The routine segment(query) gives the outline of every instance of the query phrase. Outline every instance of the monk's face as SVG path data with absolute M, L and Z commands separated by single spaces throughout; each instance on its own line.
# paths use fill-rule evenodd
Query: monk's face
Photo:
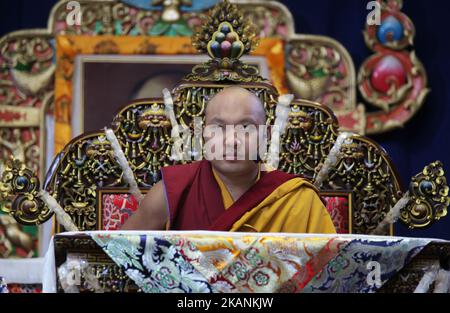
M 223 90 L 212 98 L 207 105 L 205 115 L 204 143 L 205 159 L 210 160 L 214 168 L 224 173 L 242 173 L 254 169 L 258 156 L 262 150 L 258 149 L 265 144 L 266 136 L 266 131 L 265 124 L 266 118 L 264 108 L 258 97 L 243 88 L 237 87 L 230 87 Z

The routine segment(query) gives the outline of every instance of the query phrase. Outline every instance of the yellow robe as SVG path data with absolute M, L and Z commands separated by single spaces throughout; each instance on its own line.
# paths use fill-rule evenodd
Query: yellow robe
M 332 220 L 327 210 L 318 195 L 318 191 L 312 184 L 301 178 L 294 178 L 281 185 L 268 196 L 257 206 L 246 213 L 237 221 L 233 225 L 230 231 L 249 232 L 275 232 L 298 233 L 336 233 Z M 213 170 L 214 176 L 220 188 L 225 209 L 227 209 L 233 204 L 234 200 L 221 179 Z M 258 172 L 257 181 L 261 175 Z

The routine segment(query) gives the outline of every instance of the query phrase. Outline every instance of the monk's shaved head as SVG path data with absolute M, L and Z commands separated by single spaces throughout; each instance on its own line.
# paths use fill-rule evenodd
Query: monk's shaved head
M 236 110 L 243 113 L 248 113 L 254 117 L 258 124 L 265 124 L 266 118 L 266 113 L 263 105 L 260 100 L 255 94 L 244 88 L 237 86 L 233 86 L 231 87 L 226 87 L 210 99 L 206 107 L 205 115 L 207 123 L 212 117 L 212 115 L 216 115 L 222 113 L 226 113 L 226 111 L 231 111 L 236 112 Z
M 205 125 L 204 140 L 205 158 L 211 161 L 213 169 L 221 175 L 236 176 L 242 177 L 246 176 L 250 177 L 255 176 L 258 169 L 257 161 L 259 143 L 265 147 L 264 136 L 260 138 L 261 130 L 267 134 L 266 121 L 266 115 L 264 107 L 261 101 L 256 95 L 244 88 L 236 86 L 228 87 L 219 92 L 208 102 L 205 112 Z

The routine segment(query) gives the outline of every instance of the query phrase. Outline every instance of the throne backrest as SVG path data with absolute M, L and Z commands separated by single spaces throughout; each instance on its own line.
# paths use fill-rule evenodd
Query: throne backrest
M 118 226 L 138 206 L 128 194 L 127 184 L 123 178 L 122 171 L 116 160 L 110 143 L 106 138 L 105 133 L 101 131 L 82 135 L 72 140 L 57 157 L 45 183 L 45 189 L 50 192 L 72 218 L 79 229 L 84 230 L 102 229 L 108 225 Z M 351 211 L 348 224 L 352 226 L 352 233 L 370 233 L 382 220 L 401 195 L 401 187 L 394 168 L 385 151 L 377 144 L 364 136 L 354 135 L 351 142 L 342 146 L 343 157 L 336 166 L 331 169 L 329 177 L 323 184 L 321 188 L 322 195 L 327 199 L 338 194 L 350 193 L 349 204 Z M 160 99 L 144 99 L 134 101 L 118 112 L 112 124 L 113 129 L 132 169 L 139 187 L 144 191 L 161 179 L 160 172 L 161 167 L 174 164 L 170 157 L 173 142 L 171 136 L 171 125 L 164 112 L 164 101 Z M 338 121 L 329 108 L 317 103 L 297 99 L 292 102 L 287 129 L 281 140 L 280 162 L 279 169 L 291 173 L 300 174 L 307 179 L 314 180 L 320 167 L 326 159 L 338 136 Z M 173 91 L 174 107 L 178 123 L 193 127 L 192 122 L 193 117 L 203 117 L 207 99 L 228 85 L 215 82 L 203 82 L 191 83 L 183 82 Z M 273 124 L 275 108 L 278 95 L 275 89 L 267 82 L 239 84 L 256 94 L 264 103 L 268 118 L 268 124 Z M 122 211 L 110 212 L 105 206 L 105 199 L 117 201 L 116 208 L 122 207 Z M 341 207 L 333 201 L 329 207 L 331 215 L 336 218 L 335 223 L 342 219 L 341 212 L 332 212 L 331 208 L 335 209 Z M 56 225 L 56 232 L 61 232 L 61 226 Z M 185 160 L 180 163 L 190 162 Z

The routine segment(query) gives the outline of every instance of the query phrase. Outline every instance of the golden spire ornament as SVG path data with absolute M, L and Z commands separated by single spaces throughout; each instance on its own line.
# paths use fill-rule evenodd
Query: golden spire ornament
M 187 75 L 185 80 L 190 81 L 219 81 L 226 80 L 238 82 L 260 82 L 265 80 L 259 74 L 257 67 L 246 64 L 239 59 L 242 55 L 250 53 L 258 44 L 258 40 L 254 26 L 245 19 L 236 5 L 226 0 L 217 4 L 204 19 L 202 27 L 198 28 L 192 38 L 192 44 L 199 52 L 208 54 L 212 59 L 203 64 L 198 65 L 193 68 L 192 73 Z

